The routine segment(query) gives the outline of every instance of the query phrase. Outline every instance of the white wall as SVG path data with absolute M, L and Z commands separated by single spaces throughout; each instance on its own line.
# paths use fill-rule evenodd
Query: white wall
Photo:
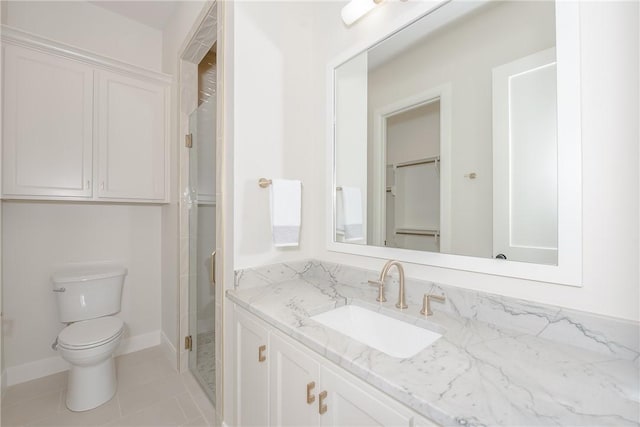
M 203 0 L 194 0 L 192 1 L 178 1 L 176 6 L 171 16 L 167 22 L 162 32 L 162 71 L 170 74 L 177 75 L 178 67 L 178 56 L 181 49 L 188 42 L 187 38 L 198 16 L 202 11 L 204 6 L 207 2 Z
M 65 325 L 59 322 L 56 304 L 50 281 L 51 274 L 61 267 L 68 264 L 112 261 L 128 268 L 122 299 L 122 309 L 118 316 L 128 325 L 125 338 L 136 337 L 145 341 L 146 345 L 159 345 L 160 313 L 160 211 L 157 206 L 110 205 L 70 203 L 3 202 L 2 239 L 5 329 L 4 333 L 6 365 L 10 384 L 23 378 L 23 365 L 33 362 L 51 363 L 43 360 L 59 356 L 49 347 Z
M 311 60 L 314 53 L 311 49 L 311 8 L 307 2 L 236 2 L 234 6 L 233 38 L 234 100 L 233 118 L 234 150 L 234 240 L 236 269 L 312 256 L 314 245 L 313 239 L 319 219 L 314 202 L 322 187 L 314 172 L 315 164 L 320 161 L 312 148 L 318 138 L 310 126 L 314 119 L 311 106 L 314 100 L 308 96 L 311 79 Z M 269 190 L 260 188 L 257 183 L 260 177 L 268 178 L 301 179 L 303 184 L 300 247 L 275 249 L 272 243 L 269 212 Z
M 149 27 L 85 1 L 7 1 L 7 24 L 26 31 L 102 55 L 145 68 L 160 72 L 162 64 L 162 34 L 159 30 Z
M 435 101 L 392 116 L 387 119 L 387 153 L 386 164 L 390 165 L 440 155 L 440 101 Z
M 639 40 L 638 25 L 638 2 L 585 2 L 581 4 L 582 104 L 583 230 L 583 288 L 578 288 L 416 265 L 407 265 L 405 269 L 409 276 L 443 283 L 627 319 L 640 320 L 639 251 L 639 170 L 638 89 Z M 416 15 L 418 10 L 428 7 L 427 3 L 400 3 L 385 3 L 347 31 L 339 20 L 340 3 L 324 3 L 316 5 L 314 30 L 314 80 L 310 96 L 325 98 L 325 64 L 346 49 L 362 45 L 363 40 L 387 33 L 394 25 Z M 317 258 L 378 270 L 383 260 L 330 252 L 325 249 L 324 231 L 320 231 L 315 252 Z M 312 133 L 317 134 L 316 157 L 323 160 L 326 128 L 326 100 L 314 113 Z M 323 194 L 317 194 L 314 204 L 321 212 L 326 213 Z M 325 183 L 324 162 L 318 162 L 317 181 Z M 314 228 L 322 229 L 325 222 L 322 218 Z

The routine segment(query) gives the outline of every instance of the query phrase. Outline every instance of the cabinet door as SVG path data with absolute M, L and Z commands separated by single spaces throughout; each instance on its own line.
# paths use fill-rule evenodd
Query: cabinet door
M 268 372 L 269 359 L 267 355 L 268 347 L 268 333 L 266 329 L 241 310 L 236 309 L 236 387 L 235 412 L 236 426 L 266 426 L 268 422 L 268 406 L 269 402 L 268 395 Z
M 319 422 L 318 404 L 319 374 L 319 365 L 312 358 L 275 333 L 270 336 L 270 391 L 270 412 L 271 426 L 317 426 Z M 312 400 L 308 401 L 308 393 Z
M 166 87 L 152 82 L 136 79 L 110 72 L 100 71 L 98 75 L 99 82 L 98 103 L 98 187 L 97 194 L 99 198 L 151 200 L 164 201 L 166 188 L 165 180 L 166 176 Z
M 5 49 L 4 75 L 3 194 L 7 196 L 91 197 L 93 114 L 93 70 L 81 63 L 15 46 L 7 45 Z
M 326 411 L 321 417 L 322 426 L 343 426 L 347 427 L 366 426 L 411 426 L 412 420 L 412 413 L 393 400 L 355 378 L 343 374 L 339 374 L 330 368 L 322 367 L 322 388 L 319 392 L 324 391 L 328 392 L 322 403 L 326 405 Z

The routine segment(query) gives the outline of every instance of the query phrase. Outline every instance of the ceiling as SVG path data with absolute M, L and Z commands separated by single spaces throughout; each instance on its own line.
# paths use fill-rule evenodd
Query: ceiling
M 115 13 L 156 29 L 162 30 L 178 4 L 178 1 L 170 1 L 152 0 L 140 1 L 134 0 L 130 1 L 118 0 L 101 0 L 99 1 L 90 1 L 90 3 L 108 10 Z

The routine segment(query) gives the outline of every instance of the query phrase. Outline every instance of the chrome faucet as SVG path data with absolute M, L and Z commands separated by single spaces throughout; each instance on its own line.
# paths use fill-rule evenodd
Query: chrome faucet
M 396 303 L 396 307 L 402 310 L 408 307 L 405 300 L 405 294 L 404 271 L 402 265 L 398 261 L 390 260 L 386 262 L 381 271 L 380 276 L 378 281 L 369 281 L 370 284 L 379 286 L 379 295 L 377 301 L 381 302 L 386 301 L 383 291 L 384 285 L 384 281 L 391 267 L 395 265 L 397 268 L 399 275 L 399 291 L 398 302 Z

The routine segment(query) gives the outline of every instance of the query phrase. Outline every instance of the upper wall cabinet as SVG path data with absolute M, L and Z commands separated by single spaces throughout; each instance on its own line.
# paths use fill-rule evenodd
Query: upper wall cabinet
M 32 196 L 91 197 L 92 189 L 93 70 L 89 66 L 73 61 L 13 46 L 7 46 L 5 50 L 4 82 L 3 189 L 4 196 L 28 195 Z
M 168 100 L 170 80 L 167 76 L 112 61 L 3 28 L 4 62 L 4 80 L 2 182 L 3 199 L 69 200 L 166 203 L 168 192 Z
M 97 73 L 98 97 L 97 105 L 98 173 L 99 184 L 97 194 L 99 198 L 163 200 L 165 196 L 165 87 L 156 83 L 143 81 L 113 73 L 101 71 Z

